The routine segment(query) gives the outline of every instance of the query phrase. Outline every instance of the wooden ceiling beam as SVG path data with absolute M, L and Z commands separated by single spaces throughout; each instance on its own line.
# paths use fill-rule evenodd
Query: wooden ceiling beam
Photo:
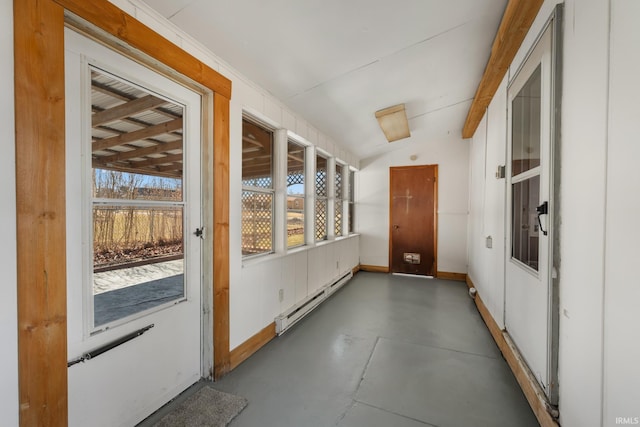
M 92 127 L 94 127 L 107 123 L 118 120 L 152 109 L 168 103 L 169 102 L 165 100 L 152 95 L 149 95 L 133 100 L 109 109 L 103 111 L 92 116 Z
M 125 165 L 113 165 L 106 168 L 99 165 L 95 165 L 94 167 L 98 168 L 127 173 L 142 174 L 150 176 L 154 176 L 168 178 L 182 178 L 182 171 L 160 171 L 155 168 L 153 169 L 142 169 L 129 167 Z
M 92 79 L 91 85 L 93 89 L 106 95 L 124 101 L 128 101 L 135 100 L 136 97 L 127 93 L 111 87 L 106 84 L 97 82 Z M 165 108 L 158 107 L 152 110 L 158 113 L 171 118 L 179 118 L 183 116 Z
M 151 166 L 162 165 L 167 163 L 171 163 L 181 161 L 183 157 L 182 154 L 176 154 L 155 158 L 148 158 L 147 160 L 139 161 L 131 161 L 127 163 L 132 167 L 137 168 L 142 168 Z
M 543 3 L 543 0 L 509 0 L 500 25 L 492 46 L 490 57 L 479 85 L 476 92 L 465 122 L 462 133 L 462 138 L 472 138 L 487 109 L 524 39 L 529 30 Z
M 174 131 L 183 128 L 182 118 L 151 126 L 147 128 L 123 134 L 117 136 L 94 141 L 92 144 L 92 151 L 99 151 L 120 145 L 126 144 L 132 142 L 149 138 Z
M 109 163 L 127 160 L 134 158 L 143 157 L 153 154 L 160 154 L 174 150 L 182 149 L 183 145 L 182 140 L 178 140 L 148 147 L 138 147 L 126 152 L 119 152 L 116 154 L 108 156 L 96 156 L 96 159 L 103 163 Z
M 177 171 L 182 172 L 183 168 L 183 164 L 179 162 L 176 162 L 169 165 L 158 166 L 157 165 L 156 170 L 160 172 L 166 172 Z

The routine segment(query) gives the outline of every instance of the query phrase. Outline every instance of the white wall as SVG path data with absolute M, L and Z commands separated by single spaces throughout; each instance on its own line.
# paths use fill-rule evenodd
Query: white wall
M 266 91 L 240 74 L 209 50 L 139 0 L 110 0 L 116 5 L 171 41 L 213 68 L 232 81 L 232 96 L 230 104 L 230 269 L 230 349 L 234 348 L 274 321 L 274 317 L 295 303 L 293 297 L 301 295 L 303 285 L 301 279 L 296 281 L 298 288 L 297 294 L 291 287 L 291 276 L 309 278 L 310 283 L 314 280 L 329 280 L 323 275 L 319 276 L 312 270 L 315 265 L 310 254 L 304 252 L 310 248 L 303 249 L 304 254 L 269 255 L 252 260 L 244 265 L 241 253 L 241 223 L 242 113 L 248 111 L 278 128 L 290 130 L 302 139 L 353 166 L 358 167 L 358 159 L 338 144 L 317 130 L 307 121 L 290 110 Z M 341 240 L 322 244 L 330 247 L 341 248 Z M 282 305 L 279 300 L 280 288 L 284 289 L 285 299 Z M 307 269 L 302 268 L 304 261 L 299 261 L 308 255 Z M 340 253 L 340 249 L 331 248 L 330 252 Z M 348 268 L 356 266 L 357 261 Z
M 603 293 L 604 255 L 607 116 L 609 2 L 598 0 L 572 0 L 566 2 L 563 86 L 561 174 L 560 287 L 560 335 L 559 376 L 561 421 L 566 425 L 587 426 L 600 425 L 602 414 Z
M 640 144 L 638 140 L 638 118 L 640 114 L 640 83 L 637 78 L 640 74 L 640 26 L 640 3 L 635 0 L 617 0 L 612 3 L 610 58 L 609 137 L 607 149 L 606 226 L 604 333 L 604 425 L 614 425 L 617 417 L 640 417 L 640 340 L 638 330 L 640 322 L 640 312 L 638 306 L 640 299 L 640 283 L 636 269 L 640 255 L 640 230 L 638 223 L 640 208 L 640 181 L 637 176 L 637 169 L 640 158 Z
M 357 178 L 358 184 L 357 231 L 361 234 L 360 243 L 360 259 L 362 264 L 389 267 L 389 167 L 438 164 L 438 271 L 467 273 L 467 230 L 468 170 L 468 159 L 469 147 L 468 142 L 456 137 L 442 138 L 421 138 L 419 133 L 412 136 L 417 142 L 412 142 L 395 151 L 367 159 L 361 160 L 361 167 Z M 412 155 L 418 156 L 415 161 L 409 160 Z
M 315 291 L 328 284 L 352 270 L 358 263 L 358 250 L 359 242 L 357 234 L 331 242 L 323 242 L 314 247 L 295 249 L 287 255 L 273 255 L 245 262 L 241 272 L 241 279 L 234 289 L 233 295 L 239 296 L 231 299 L 231 313 L 238 313 L 231 325 L 230 348 L 234 348 L 263 328 L 274 321 L 275 317 L 311 295 Z M 252 312 L 258 314 L 254 316 L 241 315 Z M 283 301 L 279 300 L 280 289 L 283 293 Z
M 0 270 L 2 274 L 2 286 L 0 286 L 0 338 L 2 342 L 0 349 L 0 411 L 3 426 L 18 425 L 18 398 L 17 347 L 16 250 L 15 171 L 14 111 L 13 106 L 14 93 L 13 78 L 13 9 L 11 0 L 1 0 L 0 5 L 0 91 L 3 95 L 3 100 L 0 104 L 0 150 L 4 153 L 0 157 L 0 219 L 3 238 L 0 247 Z
M 504 296 L 505 214 L 505 178 L 497 179 L 495 175 L 498 167 L 506 164 L 506 139 L 507 77 L 505 77 L 498 89 L 483 119 L 470 142 L 470 152 L 469 239 L 469 265 L 468 272 L 489 310 L 500 327 L 504 327 Z M 491 238 L 491 248 L 487 247 L 487 237 Z
M 560 345 L 559 360 L 560 420 L 563 426 L 615 426 L 615 417 L 640 417 L 640 394 L 638 390 L 640 346 L 637 336 L 639 286 L 633 266 L 638 260 L 640 235 L 636 225 L 640 204 L 640 191 L 633 171 L 640 154 L 640 145 L 635 137 L 638 109 L 640 60 L 637 48 L 640 42 L 640 32 L 636 24 L 640 16 L 640 6 L 634 1 L 566 0 L 565 5 L 561 145 L 560 231 Z M 504 239 L 504 189 L 491 178 L 497 164 L 504 164 L 506 93 L 503 82 L 471 144 L 470 166 L 471 170 L 469 230 L 469 274 L 496 320 L 503 326 L 504 282 L 503 278 L 504 244 L 494 237 L 493 249 L 485 248 L 485 236 L 497 233 Z M 547 0 L 514 61 L 511 72 L 521 63 L 556 2 Z M 612 9 L 611 26 L 609 12 L 610 5 Z M 482 168 L 487 171 L 482 181 Z

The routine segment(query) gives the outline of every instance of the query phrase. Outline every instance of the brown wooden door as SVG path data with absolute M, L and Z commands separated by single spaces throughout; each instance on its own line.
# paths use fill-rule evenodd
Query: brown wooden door
M 424 166 L 398 167 L 390 167 L 390 272 L 436 276 L 436 258 L 437 220 L 436 216 L 437 196 L 437 165 L 428 165 Z

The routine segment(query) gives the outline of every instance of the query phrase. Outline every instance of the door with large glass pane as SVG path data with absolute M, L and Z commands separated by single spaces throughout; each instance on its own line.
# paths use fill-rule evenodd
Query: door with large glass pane
M 68 342 L 69 424 L 80 426 L 106 426 L 135 425 L 201 377 L 201 259 L 200 198 L 201 98 L 199 94 L 67 28 L 65 36 L 67 176 Z
M 507 176 L 507 230 L 505 298 L 505 322 L 506 330 L 542 387 L 547 391 L 550 379 L 549 355 L 552 350 L 550 344 L 550 255 L 549 216 L 552 199 L 550 192 L 551 138 L 551 30 L 547 30 L 544 34 L 510 86 L 508 92 L 509 135 Z

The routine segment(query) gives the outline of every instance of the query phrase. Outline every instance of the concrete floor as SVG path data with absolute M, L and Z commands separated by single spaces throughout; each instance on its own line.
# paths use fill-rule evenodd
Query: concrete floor
M 360 272 L 342 289 L 282 336 L 275 339 L 213 386 L 217 389 L 247 397 L 250 405 L 232 422 L 231 427 L 303 427 L 320 426 L 413 427 L 424 426 L 505 427 L 538 426 L 536 420 L 514 378 L 479 315 L 464 283 Z

